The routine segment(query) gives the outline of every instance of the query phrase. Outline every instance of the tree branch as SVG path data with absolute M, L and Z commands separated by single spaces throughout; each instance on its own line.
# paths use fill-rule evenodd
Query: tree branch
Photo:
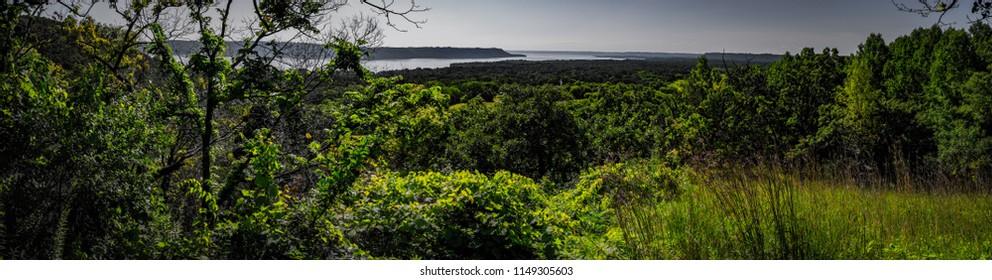
M 950 25 L 954 23 L 946 23 L 942 20 L 948 12 L 960 7 L 961 1 L 957 0 L 944 1 L 942 0 L 917 0 L 918 4 L 908 5 L 895 0 L 891 0 L 894 6 L 900 11 L 918 14 L 923 17 L 927 17 L 933 14 L 938 14 L 937 24 L 942 25 Z M 974 0 L 971 11 L 971 13 L 979 15 L 977 19 L 973 19 L 970 15 L 966 17 L 970 23 L 974 23 L 982 21 L 986 21 L 992 18 L 992 0 Z
M 420 7 L 415 0 L 410 0 L 410 5 L 406 10 L 394 8 L 395 0 L 390 0 L 387 4 L 386 0 L 380 0 L 378 5 L 367 0 L 360 0 L 361 3 L 372 7 L 373 12 L 386 18 L 386 24 L 399 32 L 407 32 L 407 30 L 401 29 L 391 20 L 393 16 L 399 17 L 418 28 L 421 28 L 421 24 L 425 24 L 427 20 L 415 20 L 408 17 L 413 13 L 425 12 L 430 10 L 430 8 Z

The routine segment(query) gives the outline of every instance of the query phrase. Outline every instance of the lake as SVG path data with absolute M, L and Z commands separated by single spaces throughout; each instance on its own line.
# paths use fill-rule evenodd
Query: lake
M 507 53 L 525 55 L 527 57 L 512 57 L 498 58 L 476 59 L 409 59 L 387 60 L 370 60 L 363 63 L 364 66 L 371 71 L 375 72 L 404 69 L 429 68 L 444 68 L 456 63 L 485 62 L 505 61 L 510 60 L 539 61 L 568 60 L 607 60 L 616 59 L 601 56 L 605 53 L 591 52 L 546 51 L 507 51 Z
M 558 51 L 506 51 L 512 54 L 525 55 L 525 57 L 483 58 L 473 59 L 402 59 L 380 60 L 366 60 L 361 63 L 371 71 L 376 72 L 405 69 L 430 68 L 445 68 L 457 63 L 488 62 L 517 60 L 528 61 L 584 60 L 613 60 L 632 59 L 689 58 L 693 59 L 700 54 L 660 53 L 604 52 Z M 281 69 L 314 69 L 327 63 L 329 59 L 297 59 L 284 57 L 272 62 L 277 67 Z M 174 57 L 184 63 L 188 63 L 189 57 L 181 54 Z

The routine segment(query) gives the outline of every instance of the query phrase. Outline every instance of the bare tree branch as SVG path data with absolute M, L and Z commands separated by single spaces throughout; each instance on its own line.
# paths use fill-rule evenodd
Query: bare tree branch
M 942 0 L 917 0 L 917 4 L 908 5 L 896 0 L 892 0 L 893 5 L 900 11 L 918 14 L 923 17 L 927 17 L 934 14 L 938 15 L 937 24 L 942 25 L 951 25 L 955 23 L 945 23 L 943 20 L 949 11 L 960 8 L 961 0 L 955 0 L 946 1 Z M 970 24 L 982 21 L 986 21 L 992 18 L 992 0 L 974 0 L 971 12 L 979 17 L 973 19 L 971 15 L 966 16 Z
M 386 18 L 386 24 L 399 32 L 407 32 L 407 30 L 401 29 L 392 21 L 392 17 L 399 17 L 418 28 L 421 28 L 421 25 L 427 23 L 426 19 L 422 20 L 415 20 L 410 18 L 410 14 L 429 11 L 430 8 L 423 7 L 418 5 L 415 0 L 411 0 L 409 6 L 405 9 L 398 9 L 394 8 L 395 0 L 389 0 L 389 3 L 384 0 L 380 0 L 378 4 L 370 2 L 369 0 L 361 0 L 360 2 L 371 7 L 373 12 Z
M 337 27 L 332 33 L 327 35 L 348 41 L 356 45 L 371 48 L 376 48 L 382 46 L 385 36 L 382 29 L 380 28 L 378 18 L 373 16 L 369 16 L 361 12 L 360 14 L 341 20 Z
M 916 7 L 911 7 L 903 3 L 897 2 L 896 0 L 892 0 L 892 3 L 901 11 L 920 14 L 923 17 L 927 17 L 932 14 L 939 14 L 937 23 L 943 25 L 947 25 L 943 22 L 943 18 L 948 11 L 958 7 L 959 5 L 959 0 L 952 0 L 948 3 L 940 0 L 917 0 L 920 6 Z

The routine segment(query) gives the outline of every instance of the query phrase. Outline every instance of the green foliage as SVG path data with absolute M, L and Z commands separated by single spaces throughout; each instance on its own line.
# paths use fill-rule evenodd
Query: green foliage
M 549 207 L 543 210 L 541 215 L 554 222 L 555 226 L 551 228 L 552 232 L 559 237 L 555 240 L 559 258 L 566 259 L 627 259 L 632 258 L 626 247 L 623 230 L 617 224 L 617 218 L 614 206 L 614 198 L 607 193 L 608 186 L 604 186 L 600 180 L 594 176 L 583 175 L 574 189 L 566 190 L 550 198 Z
M 469 63 L 458 63 L 451 67 L 432 69 L 411 69 L 387 71 L 377 74 L 384 77 L 403 76 L 407 82 L 427 84 L 434 81 L 459 87 L 466 95 L 462 98 L 463 102 L 480 95 L 489 102 L 493 96 L 500 94 L 494 90 L 505 84 L 516 84 L 528 86 L 557 85 L 568 85 L 574 82 L 617 83 L 649 85 L 658 82 L 669 82 L 685 75 L 694 65 L 691 59 L 619 59 L 617 60 L 566 60 L 532 61 L 508 60 L 504 61 Z
M 669 132 L 666 136 L 669 151 L 666 156 L 674 159 L 717 160 L 728 158 L 745 159 L 752 156 L 771 156 L 782 152 L 785 141 L 789 135 L 782 133 L 780 114 L 784 109 L 775 104 L 779 99 L 774 92 L 767 89 L 765 84 L 766 76 L 765 71 L 755 66 L 745 66 L 729 70 L 711 69 L 705 57 L 701 57 L 687 79 L 677 81 L 670 84 L 669 89 L 674 92 L 675 98 L 667 103 L 673 113 L 669 118 Z
M 324 46 L 329 47 L 335 52 L 335 59 L 331 61 L 331 68 L 337 70 L 353 71 L 356 76 L 363 80 L 367 80 L 371 78 L 371 73 L 363 67 L 360 63 L 362 57 L 367 55 L 367 51 L 363 50 L 359 45 L 353 44 L 343 39 L 337 39 L 333 42 Z
M 987 167 L 987 154 L 991 139 L 982 126 L 988 126 L 986 121 L 979 117 L 966 113 L 970 107 L 982 104 L 965 104 L 964 94 L 971 96 L 970 101 L 977 101 L 974 97 L 988 95 L 986 83 L 972 80 L 986 76 L 981 73 L 970 74 L 975 69 L 979 69 L 975 63 L 975 56 L 970 47 L 971 43 L 968 35 L 965 31 L 951 29 L 946 31 L 934 50 L 930 72 L 930 84 L 924 88 L 924 102 L 929 105 L 916 117 L 932 131 L 937 148 L 936 160 L 953 172 L 972 171 Z M 971 80 L 970 87 L 963 87 Z
M 583 174 L 574 189 L 564 191 L 552 198 L 551 206 L 545 210 L 545 215 L 559 222 L 556 230 L 564 237 L 559 238 L 559 250 L 562 257 L 573 259 L 628 259 L 663 258 L 648 250 L 649 246 L 656 245 L 652 241 L 655 236 L 660 233 L 657 228 L 649 227 L 655 217 L 640 211 L 641 206 L 669 202 L 678 200 L 685 183 L 681 173 L 656 162 L 636 161 L 635 162 L 611 164 L 592 169 Z
M 453 112 L 451 119 L 454 133 L 450 136 L 447 148 L 447 156 L 453 170 L 477 170 L 484 173 L 490 173 L 500 170 L 506 170 L 533 178 L 546 178 L 558 183 L 563 183 L 572 179 L 584 165 L 583 160 L 586 140 L 576 121 L 559 104 L 560 93 L 543 89 L 526 88 L 519 91 L 509 91 L 506 95 L 500 96 L 492 106 L 487 106 L 477 99 L 472 101 L 469 105 Z
M 74 81 L 64 77 L 60 68 L 30 52 L 19 60 L 17 69 L 27 75 L 3 73 L 3 92 L 0 103 L 3 120 L 0 132 L 4 139 L 0 153 L 5 159 L 0 172 L 0 181 L 5 186 L 1 195 L 4 217 L 4 258 L 111 258 L 125 256 L 148 256 L 149 252 L 141 247 L 152 242 L 148 229 L 138 226 L 147 222 L 155 211 L 150 202 L 155 202 L 154 191 L 147 187 L 151 178 L 149 173 L 150 161 L 143 152 L 151 132 L 146 123 L 147 111 L 136 109 L 133 104 L 142 104 L 150 101 L 142 93 L 122 95 L 120 84 L 100 80 L 104 74 L 93 67 Z M 88 85 L 72 89 L 71 84 Z
M 820 53 L 807 49 L 769 65 L 712 66 L 704 56 L 695 62 L 622 61 L 464 65 L 441 70 L 407 71 L 412 77 L 376 78 L 360 64 L 366 50 L 340 39 L 324 45 L 336 58 L 314 69 L 283 69 L 272 63 L 285 56 L 279 45 L 262 39 L 290 29 L 315 34 L 314 16 L 325 12 L 321 1 L 265 2 L 259 6 L 257 28 L 240 48 L 225 41 L 230 31 L 228 13 L 210 14 L 210 2 L 185 2 L 199 40 L 186 65 L 176 57 L 160 21 L 120 28 L 70 17 L 61 22 L 24 17 L 26 4 L 0 5 L 0 159 L 0 258 L 5 259 L 318 259 L 341 258 L 521 259 L 879 259 L 990 258 L 988 184 L 992 146 L 992 27 L 978 23 L 966 31 L 936 27 L 919 30 L 888 43 L 873 33 L 852 57 L 843 57 L 829 48 Z M 796 156 L 835 169 L 728 168 Z M 126 11 L 151 13 L 149 19 L 178 3 L 136 1 Z M 138 34 L 151 34 L 152 42 L 137 43 Z M 56 45 L 43 43 L 44 34 L 54 34 Z
M 504 172 L 498 172 L 491 176 L 467 172 L 457 172 L 447 175 L 432 172 L 411 174 L 404 176 L 388 172 L 370 175 L 351 189 L 344 205 L 344 224 L 346 235 L 373 256 L 385 258 L 470 259 L 526 259 L 554 257 L 550 247 L 549 225 L 539 216 L 539 211 L 548 204 L 541 187 L 525 177 Z
M 889 140 L 883 138 L 893 129 L 885 125 L 888 117 L 896 115 L 882 88 L 882 70 L 888 58 L 888 48 L 880 35 L 872 34 L 865 43 L 859 46 L 859 52 L 851 58 L 846 70 L 846 78 L 843 85 L 835 94 L 835 103 L 827 105 L 826 114 L 820 117 L 820 127 L 816 141 L 820 146 L 838 145 L 830 148 L 841 150 L 844 154 L 857 158 L 872 158 L 873 153 L 886 149 Z
M 931 126 L 936 127 L 934 135 L 938 148 L 936 158 L 944 166 L 951 170 L 958 172 L 973 172 L 990 168 L 992 163 L 987 155 L 992 151 L 992 136 L 989 132 L 992 128 L 989 116 L 992 93 L 991 75 L 987 72 L 979 72 L 971 75 L 961 87 L 959 99 L 953 104 L 945 104 L 943 116 L 937 115 Z
M 986 70 L 992 70 L 992 59 L 992 27 L 985 23 L 976 23 L 971 26 L 968 31 L 971 36 L 971 40 L 975 53 L 979 60 L 979 67 L 984 65 Z
M 322 153 L 321 145 L 315 142 L 311 143 L 311 151 L 317 154 L 310 162 L 319 166 L 314 172 L 320 177 L 316 184 L 319 200 L 323 203 L 325 208 L 330 204 L 334 203 L 341 194 L 345 193 L 351 184 L 357 179 L 359 174 L 364 168 L 370 152 L 370 144 L 366 138 L 361 138 L 348 133 L 338 135 L 336 142 L 327 144 L 337 144 L 326 152 Z
M 427 170 L 438 165 L 437 153 L 448 136 L 448 120 L 450 116 L 448 109 L 448 96 L 442 94 L 439 87 L 426 88 L 422 85 L 406 84 L 395 85 L 395 79 L 375 79 L 363 92 L 349 92 L 345 94 L 343 108 L 338 112 L 333 113 L 334 117 L 345 121 L 354 133 L 372 137 L 376 150 L 372 151 L 373 157 L 383 156 L 396 170 Z
M 239 167 L 228 180 L 225 189 L 221 191 L 220 199 L 229 199 L 228 203 L 220 202 L 200 186 L 198 181 L 192 180 L 188 183 L 190 194 L 204 201 L 193 224 L 191 235 L 176 241 L 159 242 L 164 258 L 268 259 L 316 259 L 362 257 L 364 253 L 348 241 L 335 223 L 334 218 L 327 210 L 331 199 L 313 194 L 295 198 L 287 190 L 286 186 L 279 183 L 283 174 L 285 157 L 268 129 L 260 129 L 254 138 L 247 140 L 243 148 L 247 155 L 232 164 Z M 332 190 L 319 188 L 315 194 L 321 194 Z M 313 162 L 321 162 L 326 159 L 321 155 Z
M 768 71 L 768 88 L 779 95 L 776 102 L 778 120 L 784 125 L 775 131 L 780 134 L 781 140 L 789 150 L 789 154 L 796 155 L 804 153 L 804 146 L 809 145 L 811 139 L 817 131 L 820 117 L 825 114 L 826 106 L 833 101 L 835 89 L 843 84 L 845 79 L 843 68 L 845 64 L 844 58 L 838 55 L 837 49 L 824 49 L 822 53 L 817 54 L 810 48 L 806 48 L 796 56 L 792 56 L 787 53 L 781 60 L 771 65 Z
M 263 129 L 252 139 L 246 143 L 247 167 L 237 175 L 244 176 L 244 180 L 251 185 L 242 187 L 233 206 L 220 217 L 221 222 L 217 224 L 215 237 L 221 248 L 216 257 L 226 259 L 279 259 L 312 257 L 299 250 L 309 245 L 299 240 L 310 236 L 306 235 L 294 235 L 294 222 L 300 222 L 293 218 L 294 211 L 307 211 L 303 209 L 295 209 L 290 206 L 292 199 L 281 190 L 275 179 L 281 170 L 279 146 L 273 142 L 272 136 L 267 129 Z M 336 228 L 330 227 L 331 234 Z
M 933 28 L 916 30 L 910 36 L 900 37 L 887 47 L 879 35 L 872 35 L 852 59 L 846 70 L 847 79 L 835 95 L 835 103 L 827 105 L 820 119 L 820 127 L 815 142 L 816 149 L 837 151 L 861 161 L 891 170 L 897 159 L 906 159 L 913 165 L 936 165 L 950 173 L 972 173 L 989 168 L 986 157 L 988 145 L 987 121 L 972 108 L 981 108 L 987 95 L 985 82 L 980 80 L 986 76 L 984 58 L 985 24 L 976 24 L 970 34 L 962 30 Z
M 667 143 L 666 138 L 669 127 L 668 122 L 672 114 L 668 105 L 676 101 L 670 94 L 640 86 L 619 84 L 617 85 L 603 85 L 595 88 L 581 89 L 576 86 L 569 88 L 571 95 L 584 97 L 584 99 L 566 102 L 568 109 L 589 141 L 590 159 L 595 162 L 615 162 L 633 158 L 645 158 L 662 153 Z

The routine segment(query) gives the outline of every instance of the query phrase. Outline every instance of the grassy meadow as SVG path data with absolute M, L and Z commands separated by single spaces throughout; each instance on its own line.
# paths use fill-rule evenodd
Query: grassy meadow
M 682 191 L 677 198 L 660 201 L 632 201 L 615 204 L 619 227 L 624 231 L 624 239 L 635 258 L 656 259 L 986 259 L 992 258 L 992 197 L 988 192 L 974 190 L 987 183 L 977 179 L 952 182 L 948 179 L 920 178 L 902 182 L 890 182 L 877 178 L 859 178 L 843 171 L 805 170 L 789 170 L 777 168 L 747 168 L 685 172 L 678 181 Z

